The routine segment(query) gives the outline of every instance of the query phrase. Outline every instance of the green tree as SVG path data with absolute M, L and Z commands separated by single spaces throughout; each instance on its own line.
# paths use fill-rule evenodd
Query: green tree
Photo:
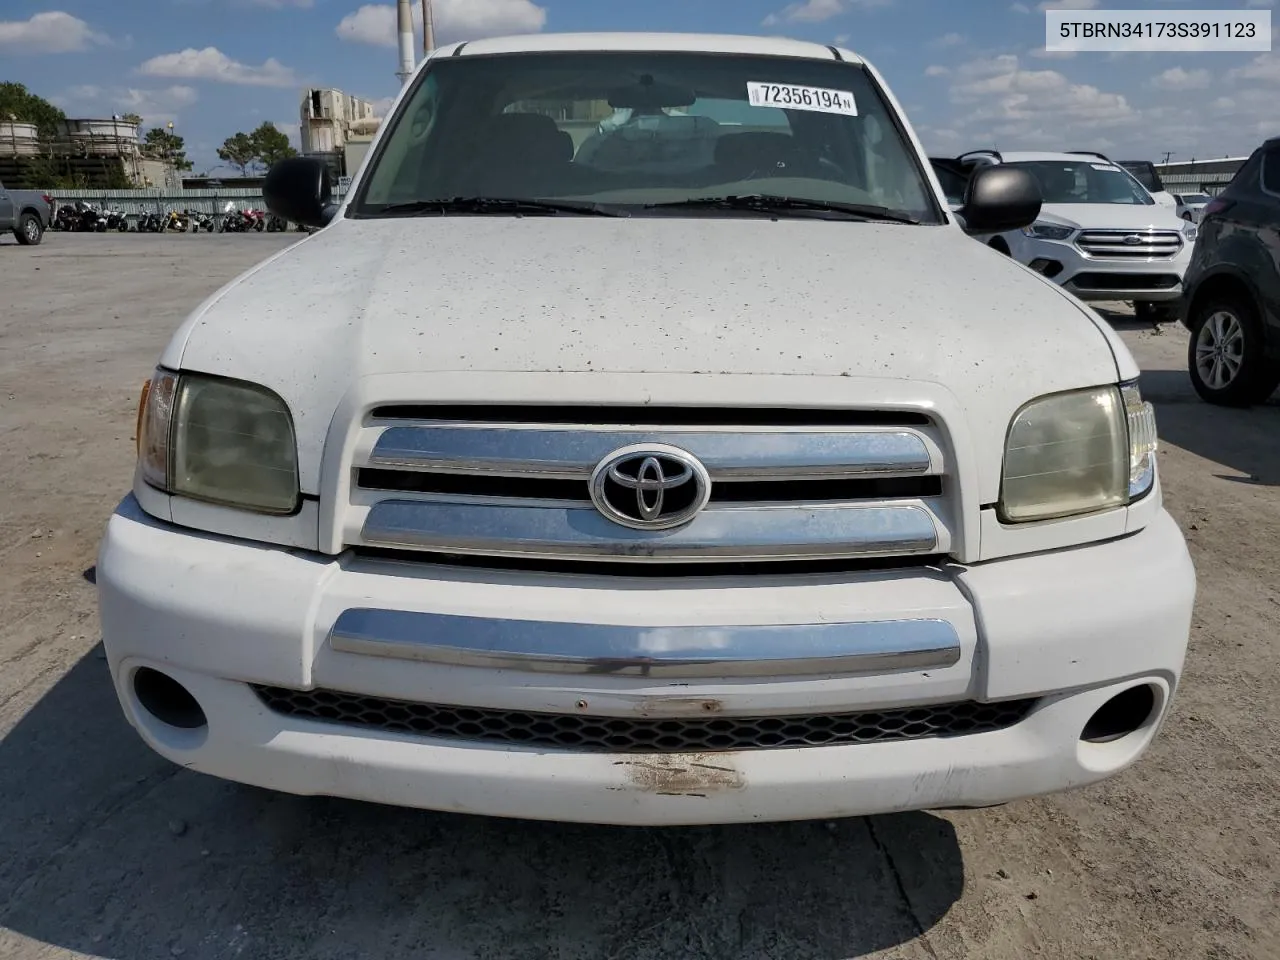
M 184 138 L 164 128 L 156 127 L 147 131 L 144 138 L 144 146 L 148 154 L 156 158 L 171 161 L 177 170 L 190 170 L 194 164 L 186 158 Z
M 248 167 L 252 164 L 257 157 L 257 144 L 251 135 L 242 132 L 238 132 L 232 136 L 227 138 L 222 146 L 217 149 L 217 155 L 223 161 L 239 168 L 242 176 L 246 175 Z
M 126 113 L 120 116 L 122 122 L 133 124 L 141 127 L 143 120 L 141 116 L 135 113 Z
M 46 100 L 28 91 L 24 85 L 14 82 L 0 82 L 0 120 L 9 120 L 36 124 L 41 137 L 50 138 L 55 135 L 58 122 L 66 118 L 63 111 Z
M 297 151 L 290 145 L 288 136 L 269 121 L 262 124 L 248 136 L 253 143 L 255 159 L 268 169 L 277 162 L 297 155 Z

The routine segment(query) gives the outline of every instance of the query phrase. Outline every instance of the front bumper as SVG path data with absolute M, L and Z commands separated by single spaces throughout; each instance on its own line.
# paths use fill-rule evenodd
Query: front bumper
M 676 824 L 824 818 L 946 806 L 982 805 L 1084 785 L 1127 767 L 1147 748 L 1165 714 L 1183 668 L 1195 578 L 1180 532 L 1164 512 L 1142 533 L 1104 544 L 963 568 L 781 578 L 653 580 L 505 572 L 330 557 L 199 534 L 149 519 L 129 497 L 111 519 L 97 566 L 104 639 L 115 687 L 128 719 L 152 748 L 187 768 L 272 789 L 499 816 L 628 824 Z M 783 716 L 1037 698 L 1030 716 L 1004 729 L 955 737 L 821 746 L 666 753 L 593 752 L 426 736 L 303 719 L 269 709 L 249 684 L 300 690 L 327 689 L 420 703 L 606 717 L 686 718 Z M 683 678 L 575 670 L 571 665 L 414 656 L 412 630 L 380 651 L 341 617 L 350 610 L 370 608 L 426 616 L 610 625 L 611 630 L 685 631 L 708 638 L 764 625 L 785 631 L 797 624 L 912 621 L 943 624 L 954 642 L 934 665 L 877 663 L 843 673 L 831 668 L 753 676 L 734 667 Z M 195 696 L 208 721 L 196 730 L 169 726 L 140 705 L 133 680 L 143 666 L 165 673 Z M 1152 687 L 1156 705 L 1141 728 L 1111 743 L 1083 742 L 1084 723 L 1114 694 L 1140 681 Z
M 1031 266 L 1083 301 L 1144 301 L 1156 303 L 1174 302 L 1182 297 L 1182 281 L 1190 262 L 1194 242 L 1184 241 L 1175 257 L 1164 259 L 1115 259 L 1085 255 L 1073 240 L 1059 241 L 1019 236 L 1015 243 L 1015 255 L 1020 262 Z

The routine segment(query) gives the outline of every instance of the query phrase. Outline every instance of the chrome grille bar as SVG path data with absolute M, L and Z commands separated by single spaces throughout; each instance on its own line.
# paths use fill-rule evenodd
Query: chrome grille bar
M 1140 229 L 1136 230 L 1085 230 L 1078 237 L 1075 244 L 1086 255 L 1094 259 L 1145 260 L 1169 259 L 1177 255 L 1183 244 L 1183 238 L 1177 231 Z M 1128 241 L 1133 237 L 1138 237 L 1136 241 Z
M 699 458 L 713 479 L 815 479 L 844 476 L 920 475 L 935 472 L 934 458 L 923 438 L 914 432 L 858 429 L 846 431 L 754 431 L 732 432 L 697 430 L 620 431 L 615 429 L 494 427 L 482 424 L 427 425 L 388 428 L 380 435 L 367 462 L 370 467 L 435 472 L 572 479 L 587 478 L 602 459 L 618 449 L 632 444 L 657 443 L 679 447 Z
M 786 676 L 813 674 L 852 674 L 947 668 L 961 660 L 961 644 L 955 628 L 945 620 L 934 619 L 729 626 L 637 626 L 501 619 L 372 608 L 349 608 L 339 615 L 330 632 L 330 645 L 338 651 L 443 664 L 553 673 L 691 677 Z
M 372 504 L 362 525 L 361 540 L 369 546 L 420 549 L 451 553 L 547 558 L 592 557 L 625 560 L 713 561 L 727 558 L 758 560 L 801 559 L 831 559 L 944 552 L 947 548 L 930 512 L 919 504 L 901 503 L 816 506 L 727 507 L 706 509 L 685 526 L 671 530 L 651 531 L 629 529 L 615 524 L 593 509 L 559 505 L 523 506 L 389 499 Z

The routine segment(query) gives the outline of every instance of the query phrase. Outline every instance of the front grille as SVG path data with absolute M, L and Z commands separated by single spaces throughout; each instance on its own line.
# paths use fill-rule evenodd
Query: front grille
M 1076 240 L 1076 245 L 1085 255 L 1095 259 L 1122 260 L 1147 260 L 1170 259 L 1177 255 L 1183 244 L 1182 236 L 1178 231 L 1139 229 L 1135 230 L 1088 230 L 1081 233 Z
M 944 555 L 953 552 L 947 436 L 936 419 L 917 411 L 769 408 L 451 405 L 403 404 L 374 406 L 367 413 L 350 467 L 351 497 L 338 524 L 343 540 L 333 546 L 533 560 L 647 563 L 794 562 Z M 659 479 L 682 476 L 656 494 L 639 489 L 642 477 L 617 474 L 617 469 L 640 470 L 637 451 L 665 451 L 654 465 Z M 693 463 L 683 475 L 672 466 Z M 640 517 L 646 508 L 664 516 Z
M 1024 719 L 1035 704 L 1034 698 L 986 704 L 971 701 L 884 711 L 798 716 L 724 717 L 689 719 L 656 719 L 554 714 L 416 703 L 328 690 L 300 691 L 255 684 L 254 691 L 269 709 L 284 716 L 347 726 L 445 739 L 559 749 L 573 752 L 665 754 L 772 749 L 889 742 L 968 735 L 1007 729 Z
M 1071 281 L 1072 286 L 1084 290 L 1149 290 L 1156 291 L 1174 289 L 1181 281 L 1177 275 L 1169 274 L 1141 274 L 1094 272 L 1083 272 L 1074 276 Z

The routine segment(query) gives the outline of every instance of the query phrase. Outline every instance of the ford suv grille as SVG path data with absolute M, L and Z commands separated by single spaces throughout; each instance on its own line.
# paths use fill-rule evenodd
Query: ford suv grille
M 1085 230 L 1077 237 L 1076 244 L 1085 255 L 1095 259 L 1126 260 L 1150 260 L 1169 259 L 1175 257 L 1182 248 L 1183 240 L 1179 232 L 1171 230 Z

